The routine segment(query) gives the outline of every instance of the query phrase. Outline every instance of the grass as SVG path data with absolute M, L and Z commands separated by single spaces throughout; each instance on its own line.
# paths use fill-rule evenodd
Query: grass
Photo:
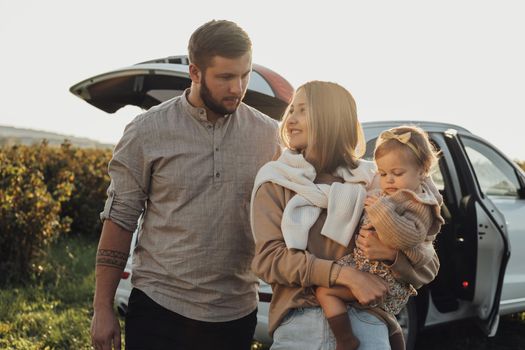
M 28 285 L 0 289 L 0 349 L 16 350 L 91 349 L 89 331 L 92 312 L 91 306 L 94 287 L 94 262 L 97 242 L 90 241 L 79 237 L 69 236 L 56 243 L 49 251 L 47 262 L 42 266 L 42 272 Z M 458 323 L 451 327 L 434 328 L 419 335 L 415 349 L 422 350 L 453 349 L 462 350 L 475 349 L 486 350 L 525 349 L 525 313 L 513 315 L 502 317 L 497 335 L 492 338 L 486 338 L 471 322 Z M 268 350 L 267 346 L 254 342 L 251 350 Z
M 42 267 L 41 273 L 25 286 L 20 286 L 0 289 L 0 349 L 22 349 L 26 350 L 41 349 L 91 349 L 90 343 L 89 330 L 92 311 L 91 304 L 94 287 L 94 257 L 97 243 L 76 237 L 68 237 L 54 244 L 49 251 L 47 261 Z

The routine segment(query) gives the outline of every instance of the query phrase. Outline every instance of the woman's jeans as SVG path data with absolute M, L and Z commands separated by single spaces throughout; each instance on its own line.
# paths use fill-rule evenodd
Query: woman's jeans
M 280 325 L 273 334 L 274 342 L 270 350 L 279 350 L 283 349 L 290 350 L 296 349 L 301 350 L 335 350 L 336 342 L 333 334 L 330 329 L 321 307 L 315 307 L 313 308 L 302 308 L 291 310 L 285 317 Z M 373 315 L 365 311 L 350 307 L 348 311 L 353 331 L 355 335 L 361 342 L 358 350 L 390 350 L 388 330 L 386 324 Z

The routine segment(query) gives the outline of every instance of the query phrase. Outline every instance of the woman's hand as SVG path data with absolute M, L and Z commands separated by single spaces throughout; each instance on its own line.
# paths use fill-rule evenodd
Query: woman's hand
M 369 260 L 380 260 L 386 262 L 384 263 L 390 264 L 394 262 L 397 256 L 398 251 L 382 243 L 379 238 L 372 225 L 368 224 L 361 227 L 359 234 L 356 240 L 356 245 L 363 253 Z
M 336 280 L 336 284 L 348 288 L 358 302 L 363 305 L 374 307 L 378 304 L 381 303 L 388 290 L 386 282 L 377 276 L 369 273 L 363 272 L 349 266 L 343 266 Z

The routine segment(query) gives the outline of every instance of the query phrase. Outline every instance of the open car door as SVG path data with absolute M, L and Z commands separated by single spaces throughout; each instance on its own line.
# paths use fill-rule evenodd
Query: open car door
M 153 106 L 179 95 L 192 84 L 189 75 L 189 62 L 187 56 L 174 56 L 141 63 L 128 67 L 112 71 L 86 79 L 72 86 L 70 92 L 96 107 L 109 113 L 113 113 L 127 105 L 135 105 L 146 110 Z M 261 111 L 271 117 L 279 120 L 292 98 L 294 90 L 290 83 L 280 75 L 261 65 L 253 64 L 249 85 L 243 102 Z
M 471 301 L 476 310 L 480 325 L 485 334 L 491 336 L 495 335 L 499 321 L 499 310 L 501 294 L 506 267 L 510 256 L 510 247 L 505 219 L 503 215 L 480 187 L 478 177 L 479 170 L 473 164 L 460 138 L 455 130 L 446 130 L 445 135 L 446 142 L 451 153 L 460 179 L 462 195 L 460 206 L 461 215 L 464 216 L 463 227 L 459 228 L 460 235 L 458 239 L 465 247 L 465 264 L 461 264 L 458 268 L 464 268 L 465 275 L 470 276 L 470 280 L 463 281 L 464 293 L 463 298 Z

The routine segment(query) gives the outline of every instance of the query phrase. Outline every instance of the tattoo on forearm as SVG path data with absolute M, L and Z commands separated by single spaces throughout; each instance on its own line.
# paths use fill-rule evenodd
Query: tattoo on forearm
M 96 265 L 101 265 L 113 267 L 121 269 L 125 267 L 128 256 L 128 254 L 123 252 L 103 249 L 99 249 L 97 252 Z

